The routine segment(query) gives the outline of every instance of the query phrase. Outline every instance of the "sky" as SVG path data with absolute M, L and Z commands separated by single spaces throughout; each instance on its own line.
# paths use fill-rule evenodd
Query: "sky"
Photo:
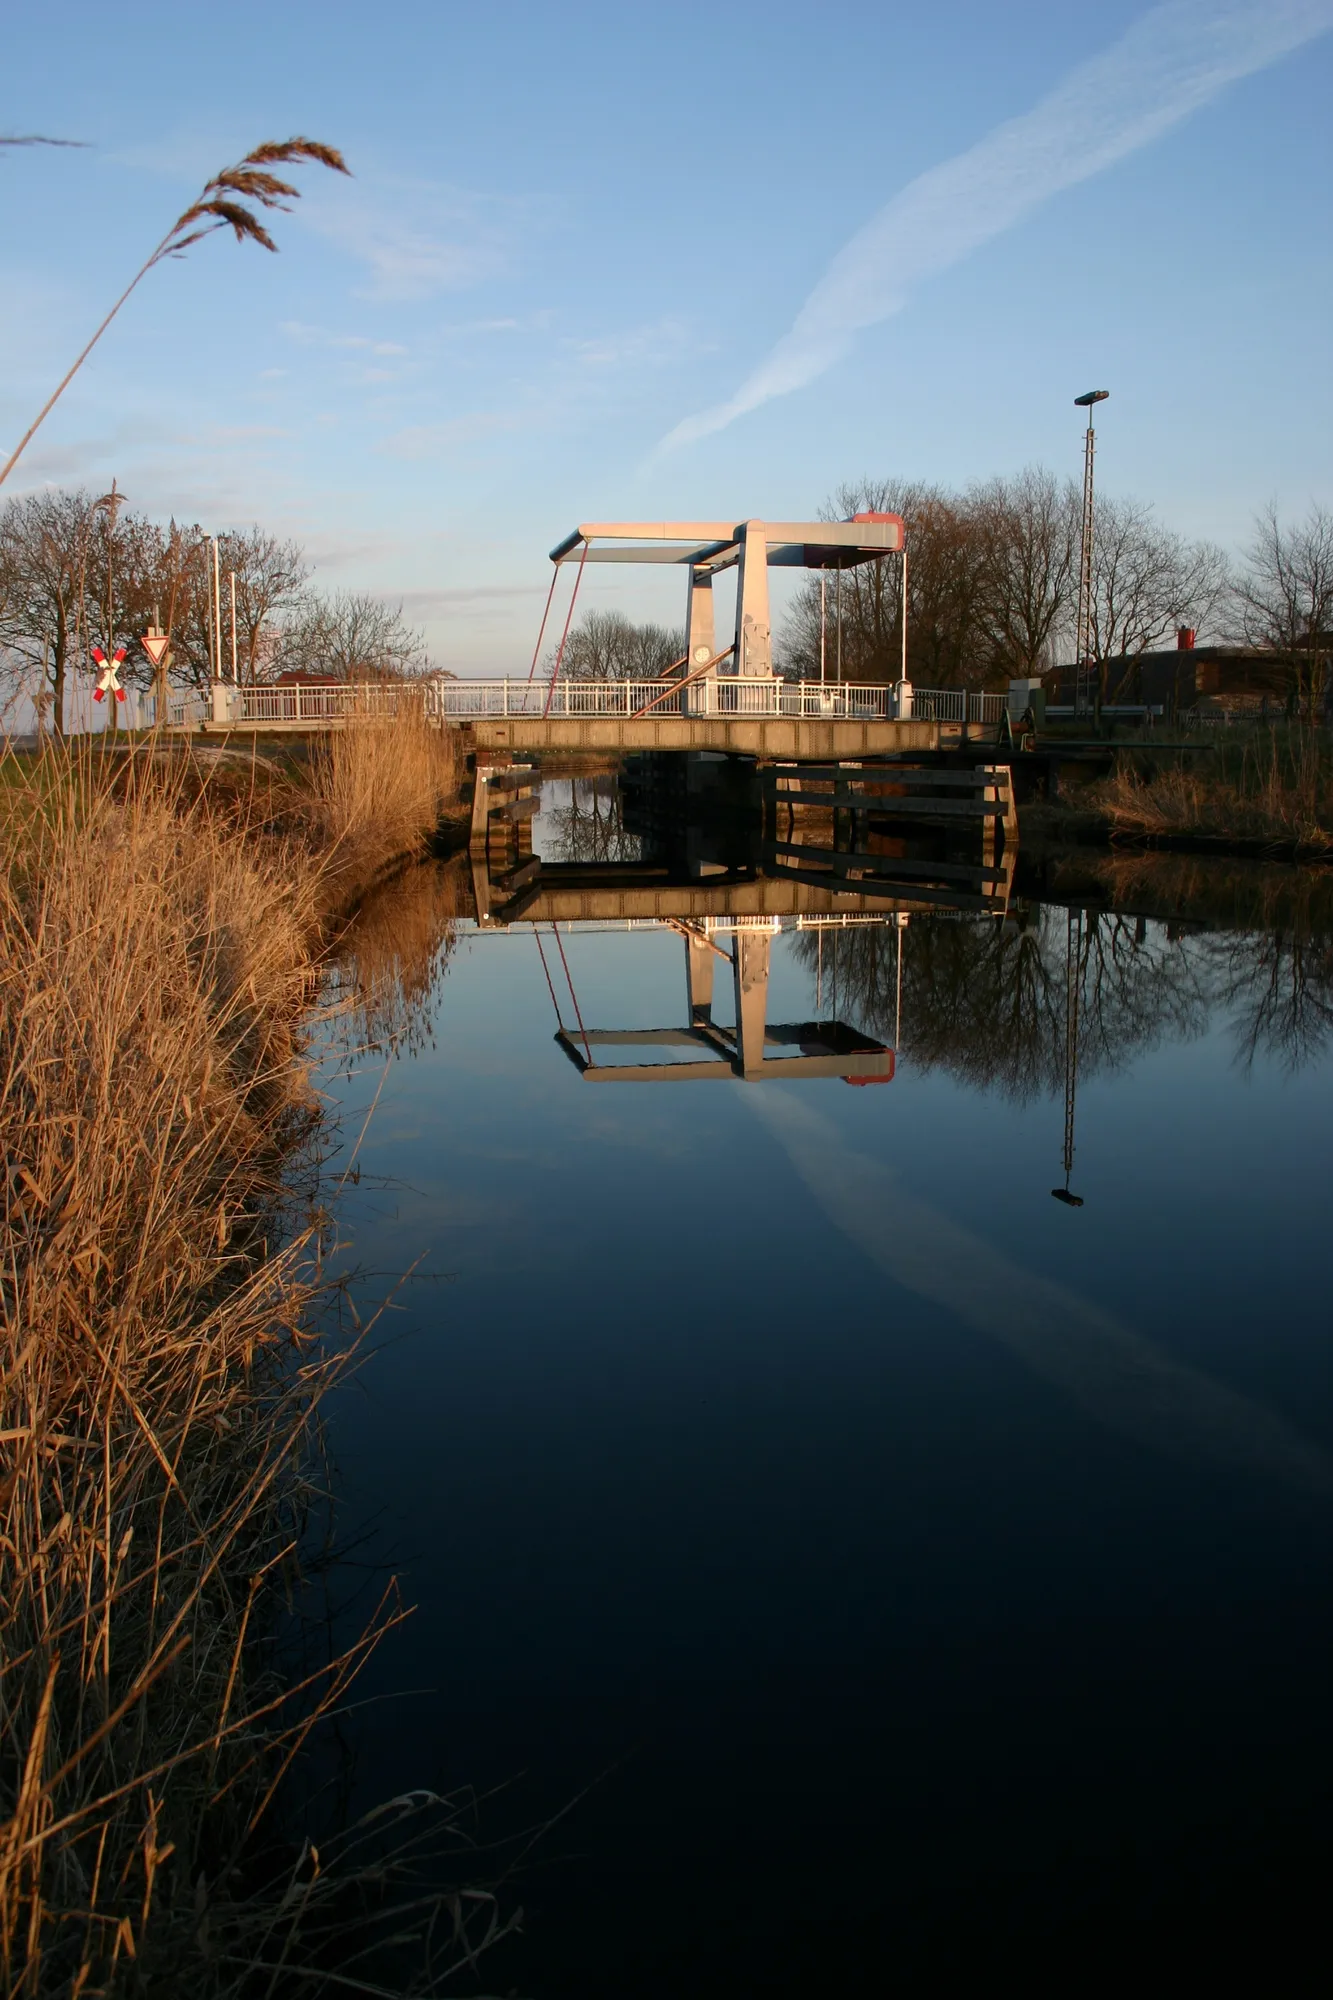
M 9 0 L 0 73 L 0 134 L 46 133 L 81 148 L 0 148 L 0 446 L 10 449 L 133 271 L 209 176 L 262 140 L 305 134 L 342 149 L 354 178 L 300 168 L 301 201 L 273 224 L 279 255 L 217 236 L 149 274 L 41 431 L 4 490 L 117 481 L 135 506 L 220 530 L 258 523 L 305 544 L 321 585 L 400 597 L 440 665 L 461 673 L 527 672 L 550 574 L 546 553 L 580 519 L 808 518 L 846 481 L 897 476 L 961 486 L 1037 462 L 1081 473 L 1083 389 L 1110 389 L 1098 415 L 1098 485 L 1151 502 L 1166 525 L 1238 549 L 1269 500 L 1291 515 L 1333 500 L 1331 371 L 1333 0 L 1168 0 L 1158 5 L 937 0 L 929 9 L 823 10 L 782 0 L 703 7 L 400 4 L 236 5 L 213 17 L 161 5 L 22 7 Z M 589 572 L 581 602 L 680 623 L 682 577 L 615 568 Z

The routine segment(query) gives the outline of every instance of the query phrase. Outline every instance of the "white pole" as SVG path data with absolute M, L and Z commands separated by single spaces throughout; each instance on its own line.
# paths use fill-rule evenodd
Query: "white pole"
M 239 686 L 238 673 L 237 646 L 236 576 L 233 569 L 229 572 L 230 588 L 231 636 L 232 670 L 233 686 Z
M 902 951 L 903 933 L 907 920 L 906 914 L 899 912 L 896 919 L 897 941 L 896 989 L 895 1006 L 895 1037 L 894 1041 L 895 1065 L 901 1038 Z
M 901 679 L 906 682 L 908 670 L 908 652 L 907 629 L 908 600 L 907 581 L 907 551 L 905 545 L 902 554 L 901 650 Z
M 212 538 L 213 558 L 213 597 L 214 653 L 214 678 L 219 682 L 222 678 L 222 645 L 221 626 L 219 553 L 217 536 Z
M 826 645 L 826 572 L 821 566 L 820 575 L 820 684 L 822 689 L 825 683 Z

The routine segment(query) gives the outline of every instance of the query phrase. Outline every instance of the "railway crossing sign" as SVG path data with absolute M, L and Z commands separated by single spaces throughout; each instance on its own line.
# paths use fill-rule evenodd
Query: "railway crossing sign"
M 142 641 L 143 648 L 154 668 L 161 666 L 169 642 L 168 637 L 155 627 L 144 634 Z
M 119 683 L 118 672 L 126 657 L 127 649 L 124 645 L 117 648 L 110 660 L 100 646 L 93 646 L 90 656 L 101 670 L 93 699 L 97 702 L 102 702 L 108 692 L 113 692 L 118 703 L 124 703 L 127 694 Z

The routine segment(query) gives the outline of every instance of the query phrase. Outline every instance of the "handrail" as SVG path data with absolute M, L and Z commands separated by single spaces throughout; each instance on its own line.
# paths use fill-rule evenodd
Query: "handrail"
M 685 714 L 688 687 L 708 680 L 707 711 L 718 716 L 874 720 L 914 719 L 945 724 L 993 725 L 1007 706 L 1006 695 L 954 689 L 903 688 L 891 683 L 791 681 L 715 673 L 734 648 L 729 646 L 683 677 L 623 681 L 561 679 L 550 687 L 517 679 L 427 679 L 403 683 L 273 682 L 225 689 L 229 721 L 242 724 L 329 725 L 358 712 L 390 720 L 405 702 L 420 704 L 426 716 L 437 724 L 489 718 L 537 719 L 549 702 L 552 715 L 639 720 L 675 702 Z M 207 713 L 206 697 L 174 689 L 170 697 L 172 721 L 187 724 Z

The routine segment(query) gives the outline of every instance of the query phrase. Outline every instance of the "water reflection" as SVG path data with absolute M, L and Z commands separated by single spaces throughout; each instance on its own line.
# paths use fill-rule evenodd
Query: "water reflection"
M 857 1084 L 890 1081 L 894 1073 L 895 1049 L 834 1018 L 779 1024 L 767 1020 L 773 931 L 781 929 L 776 920 L 725 925 L 664 919 L 664 927 L 681 933 L 684 942 L 687 1027 L 605 1029 L 585 1026 L 570 979 L 569 989 L 575 1012 L 575 1024 L 566 1027 L 539 932 L 538 945 L 556 1013 L 558 1042 L 585 1080 L 627 1082 L 687 1082 L 734 1076 L 748 1082 L 779 1078 L 835 1077 Z M 734 1004 L 734 1027 L 713 1019 L 715 959 L 721 959 L 730 975 Z M 620 1051 L 648 1048 L 661 1052 L 656 1062 L 612 1060 Z M 567 980 L 568 964 L 556 933 L 556 941 Z M 724 949 L 719 937 L 730 933 L 730 950 Z
M 609 775 L 547 783 L 537 824 L 540 856 L 516 876 L 472 863 L 470 915 L 483 929 L 599 922 L 666 924 L 686 938 L 687 1028 L 607 1029 L 564 1037 L 565 1053 L 601 1079 L 613 1066 L 590 1052 L 680 1033 L 687 1050 L 703 1036 L 738 1073 L 760 1074 L 759 1048 L 796 1048 L 822 1022 L 820 1047 L 803 1051 L 813 1062 L 868 1042 L 877 1051 L 908 1049 L 916 1069 L 944 1069 L 972 1088 L 994 1090 L 1020 1104 L 1066 1089 L 1072 1064 L 1084 1079 L 1115 1071 L 1163 1044 L 1195 1040 L 1217 1017 L 1227 1018 L 1239 1062 L 1275 1057 L 1291 1072 L 1323 1055 L 1333 1037 L 1333 885 L 1322 871 L 1213 865 L 1167 857 L 1097 858 L 1049 885 L 1018 868 L 995 894 L 982 883 L 955 904 L 922 901 L 920 880 L 844 882 L 773 864 L 736 823 L 681 822 L 645 832 L 643 813 Z M 746 1031 L 766 1002 L 770 935 L 793 930 L 792 953 L 809 975 L 814 1005 L 810 1021 Z M 735 1011 L 742 1044 L 711 1020 L 711 955 L 726 957 L 736 994 L 755 993 L 754 1006 Z M 817 821 L 807 826 L 806 850 L 817 854 L 829 833 Z M 869 1074 L 858 1065 L 807 1074 Z M 885 871 L 902 855 L 877 857 Z
M 345 1534 L 379 1521 L 419 1614 L 370 1669 L 354 1729 L 371 1800 L 410 1785 L 500 1787 L 488 1827 L 538 1823 L 580 1798 L 520 1887 L 532 1955 L 489 1968 L 489 1989 L 567 2000 L 932 1989 L 962 1959 L 961 1990 L 994 1976 L 996 1937 L 1027 1971 L 1102 1961 L 1110 1938 L 1157 1964 L 1156 1911 L 1198 1945 L 1182 1882 L 1208 1881 L 1214 1910 L 1243 1907 L 1252 1829 L 1288 1826 L 1290 1856 L 1307 1855 L 1305 1801 L 1328 1777 L 1326 1592 L 1333 1448 L 1322 1235 L 1329 1163 L 1333 910 L 1325 877 L 1090 854 L 1024 856 L 993 911 L 925 903 L 907 884 L 807 882 L 770 867 L 743 822 L 652 834 L 604 783 L 545 787 L 531 852 L 408 870 L 350 928 L 337 987 L 349 1038 L 392 1044 L 401 1058 L 331 1083 L 365 1148 L 341 1215 L 362 1268 L 448 1277 L 399 1294 L 393 1337 L 333 1421 Z M 1070 1077 L 1079 1090 L 1078 1216 L 1049 1201 Z M 1264 1951 L 1291 1931 L 1279 1900 L 1250 1906 Z M 676 1080 L 734 1079 L 729 1090 L 583 1087 Z M 808 1884 L 845 1884 L 834 1935 Z

